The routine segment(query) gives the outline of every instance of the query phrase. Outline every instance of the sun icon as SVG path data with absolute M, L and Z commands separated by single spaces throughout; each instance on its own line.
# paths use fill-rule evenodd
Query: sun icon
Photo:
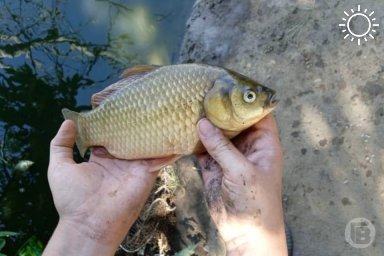
M 357 38 L 357 43 L 360 47 L 361 41 L 363 38 L 366 43 L 368 41 L 368 37 L 374 40 L 374 36 L 372 34 L 376 33 L 375 27 L 379 27 L 379 23 L 375 23 L 376 19 L 376 18 L 373 17 L 374 11 L 373 11 L 368 14 L 368 9 L 364 9 L 364 11 L 362 11 L 361 7 L 359 4 L 356 12 L 353 8 L 349 10 L 351 11 L 350 15 L 347 11 L 343 11 L 346 16 L 346 17 L 341 19 L 345 22 L 338 25 L 343 28 L 342 32 L 347 34 L 343 38 L 346 39 L 350 38 L 351 43 L 352 42 Z M 363 19 L 367 25 L 367 29 L 364 31 L 354 32 L 351 28 L 351 21 L 359 17 L 363 18 Z

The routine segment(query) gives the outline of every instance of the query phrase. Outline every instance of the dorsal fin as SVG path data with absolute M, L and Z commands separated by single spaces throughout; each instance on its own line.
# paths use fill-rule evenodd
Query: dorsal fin
M 99 106 L 102 101 L 103 101 L 112 94 L 124 87 L 129 85 L 134 81 L 138 79 L 146 74 L 151 72 L 162 66 L 150 65 L 138 65 L 123 71 L 123 72 L 121 76 L 123 79 L 107 87 L 101 91 L 93 95 L 92 96 L 91 102 L 92 106 L 93 109 Z
M 109 96 L 115 92 L 126 86 L 128 83 L 117 82 L 117 83 L 110 85 L 101 91 L 97 93 L 92 95 L 91 99 L 92 109 L 93 109 L 99 106 L 102 101 L 103 101 Z
M 154 65 L 138 65 L 131 68 L 129 68 L 123 71 L 123 72 L 121 75 L 122 78 L 126 78 L 130 77 L 134 75 L 143 75 L 153 71 L 161 67 L 162 66 Z

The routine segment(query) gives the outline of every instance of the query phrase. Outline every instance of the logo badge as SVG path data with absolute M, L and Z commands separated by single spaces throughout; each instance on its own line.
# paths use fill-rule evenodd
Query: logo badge
M 338 25 L 342 28 L 342 32 L 345 34 L 344 39 L 348 39 L 352 42 L 356 41 L 359 46 L 360 46 L 363 39 L 366 43 L 370 39 L 375 39 L 374 35 L 377 31 L 376 30 L 379 25 L 376 21 L 376 19 L 374 16 L 375 11 L 368 11 L 368 9 L 362 9 L 360 4 L 357 9 L 358 10 L 350 9 L 350 14 L 348 11 L 344 11 L 345 17 L 342 18 L 343 22 Z M 354 26 L 355 23 L 360 23 L 360 27 L 359 29 Z
M 353 219 L 347 223 L 345 230 L 345 238 L 346 240 L 352 247 L 357 248 L 365 248 L 370 246 L 373 242 L 375 238 L 376 233 L 374 225 L 367 219 L 365 218 L 360 217 L 358 218 Z

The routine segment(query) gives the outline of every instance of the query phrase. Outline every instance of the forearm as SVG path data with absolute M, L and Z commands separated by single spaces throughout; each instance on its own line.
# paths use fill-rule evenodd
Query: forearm
M 58 255 L 96 255 L 113 255 L 115 252 L 119 244 L 123 239 L 123 237 L 116 237 L 116 236 L 111 229 L 111 233 L 104 232 L 90 231 L 85 227 L 72 223 L 63 221 L 59 221 L 58 225 L 53 234 L 44 251 L 43 256 Z

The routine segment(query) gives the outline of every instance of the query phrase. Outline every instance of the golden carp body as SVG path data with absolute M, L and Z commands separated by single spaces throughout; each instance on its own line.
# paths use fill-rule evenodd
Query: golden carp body
M 89 112 L 77 113 L 63 108 L 64 119 L 70 119 L 75 122 L 77 129 L 76 145 L 83 156 L 89 146 L 104 146 L 110 154 L 117 158 L 126 159 L 141 159 L 156 158 L 177 155 L 186 155 L 203 151 L 196 129 L 196 124 L 201 118 L 206 117 L 217 127 L 223 130 L 228 137 L 232 138 L 261 119 L 272 110 L 275 104 L 273 91 L 235 72 L 222 68 L 198 64 L 182 64 L 159 67 L 155 66 L 139 66 L 125 72 L 126 77 L 95 96 L 93 105 L 99 105 Z

